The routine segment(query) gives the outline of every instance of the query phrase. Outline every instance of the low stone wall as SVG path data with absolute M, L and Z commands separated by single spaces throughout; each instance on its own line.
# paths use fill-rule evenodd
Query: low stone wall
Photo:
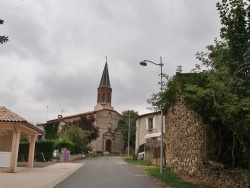
M 191 175 L 199 171 L 203 167 L 203 163 L 205 158 L 205 129 L 201 117 L 194 112 L 187 109 L 185 105 L 181 102 L 178 102 L 175 106 L 169 109 L 166 115 L 166 132 L 164 137 L 166 145 L 166 150 L 165 154 L 166 160 L 166 165 L 172 169 L 176 171 L 180 171 Z
M 201 182 L 208 185 L 212 187 L 225 188 L 246 188 L 250 187 L 250 177 L 248 173 L 243 171 L 244 170 L 234 169 L 235 170 L 220 168 L 221 167 L 212 166 L 208 164 L 206 167 L 202 169 L 197 173 L 192 176 L 196 181 Z
M 77 154 L 75 155 L 70 155 L 69 160 L 70 161 L 76 160 L 79 159 L 85 158 L 85 155 L 81 154 Z

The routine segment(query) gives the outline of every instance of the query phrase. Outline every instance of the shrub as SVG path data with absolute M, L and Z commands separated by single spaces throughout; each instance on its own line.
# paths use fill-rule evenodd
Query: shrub
M 35 159 L 38 161 L 44 161 L 45 158 L 45 161 L 49 161 L 52 160 L 53 156 L 53 152 L 55 149 L 55 141 L 53 140 L 40 140 L 42 141 L 38 141 L 36 142 L 35 153 Z
M 35 150 L 34 157 L 36 161 L 45 161 L 43 160 L 47 161 L 51 160 L 53 156 L 53 152 L 55 148 L 55 141 L 53 140 L 43 140 L 41 141 L 36 141 L 35 146 Z M 20 142 L 19 147 L 18 157 L 18 161 L 28 161 L 29 147 L 29 142 Z M 44 158 L 43 157 L 44 155 Z
M 27 142 L 20 142 L 19 147 L 18 157 L 18 161 L 28 161 L 29 146 L 29 143 Z

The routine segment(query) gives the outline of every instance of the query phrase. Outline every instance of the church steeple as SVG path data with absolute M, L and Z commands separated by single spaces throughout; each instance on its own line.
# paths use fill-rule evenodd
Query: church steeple
M 109 76 L 108 67 L 107 60 L 107 56 L 106 58 L 106 62 L 103 72 L 99 87 L 110 87 L 111 88 Z
M 112 109 L 113 111 L 113 107 L 111 105 L 112 89 L 110 83 L 109 74 L 108 69 L 107 58 L 106 56 L 106 61 L 103 72 L 99 86 L 97 90 L 97 104 L 94 109 L 95 111 L 103 109 Z

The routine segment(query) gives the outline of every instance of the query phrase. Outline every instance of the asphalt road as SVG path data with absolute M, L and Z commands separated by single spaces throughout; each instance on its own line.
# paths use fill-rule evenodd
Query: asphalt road
M 85 164 L 79 169 L 67 178 L 54 187 L 57 188 L 115 188 L 162 188 L 167 187 L 159 182 L 160 181 L 155 180 L 151 177 L 147 176 L 140 171 L 142 170 L 132 165 L 126 163 L 119 157 L 95 157 L 93 158 L 89 158 L 77 162 Z

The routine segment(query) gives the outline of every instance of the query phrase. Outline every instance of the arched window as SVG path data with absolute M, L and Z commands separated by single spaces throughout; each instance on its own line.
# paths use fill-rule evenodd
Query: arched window
M 105 93 L 102 93 L 102 102 L 105 102 Z
M 100 102 L 101 98 L 101 94 L 99 93 L 98 92 L 98 97 L 97 101 Z

